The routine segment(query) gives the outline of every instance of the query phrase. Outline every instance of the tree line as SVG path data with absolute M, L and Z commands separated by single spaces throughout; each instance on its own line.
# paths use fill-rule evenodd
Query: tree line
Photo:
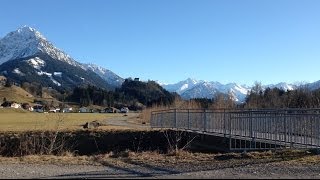
M 320 89 L 312 90 L 311 91 L 308 87 L 302 86 L 297 89 L 285 91 L 281 89 L 277 88 L 267 88 L 263 90 L 260 83 L 256 83 L 247 97 L 244 106 L 246 108 L 320 108 Z
M 80 104 L 80 106 L 98 105 L 101 106 L 116 107 L 127 106 L 133 110 L 140 110 L 145 107 L 149 107 L 155 104 L 168 105 L 172 103 L 175 98 L 175 94 L 169 92 L 164 89 L 154 81 L 143 82 L 139 81 L 135 81 L 131 79 L 126 79 L 120 88 L 115 89 L 115 91 L 109 91 L 90 85 L 83 87 L 76 87 L 71 94 L 65 99 L 68 101 L 76 102 Z

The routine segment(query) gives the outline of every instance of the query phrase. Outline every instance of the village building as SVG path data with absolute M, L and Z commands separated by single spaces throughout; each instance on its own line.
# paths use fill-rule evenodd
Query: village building
M 128 113 L 129 112 L 129 108 L 128 107 L 125 107 L 121 108 L 120 112 L 123 113 Z
M 87 113 L 91 112 L 89 108 L 85 107 L 81 107 L 80 109 L 79 107 L 79 112 L 82 113 Z
M 30 111 L 34 111 L 33 107 L 28 103 L 24 103 L 20 106 L 24 109 Z
M 106 113 L 118 113 L 121 111 L 119 109 L 112 107 L 107 107 L 109 108 L 105 108 L 104 111 Z
M 67 108 L 63 108 L 62 111 L 64 113 L 69 113 L 73 112 L 73 108 L 71 107 L 65 107 Z
M 10 107 L 13 108 L 17 109 L 20 108 L 21 108 L 21 104 L 17 103 L 13 102 L 15 103 L 12 103 Z
M 44 106 L 40 104 L 37 104 L 33 106 L 33 110 L 34 112 L 38 112 L 43 113 L 44 111 Z

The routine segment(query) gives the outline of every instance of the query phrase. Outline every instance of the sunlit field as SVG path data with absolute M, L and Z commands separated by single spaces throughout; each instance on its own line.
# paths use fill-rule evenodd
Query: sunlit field
M 83 129 L 82 124 L 83 126 L 86 122 L 90 122 L 95 120 L 100 121 L 106 121 L 109 119 L 123 116 L 123 114 L 118 114 L 96 113 L 35 113 L 23 111 L 17 111 L 5 109 L 0 109 L 0 132 L 13 131 L 23 131 L 46 130 L 76 130 Z

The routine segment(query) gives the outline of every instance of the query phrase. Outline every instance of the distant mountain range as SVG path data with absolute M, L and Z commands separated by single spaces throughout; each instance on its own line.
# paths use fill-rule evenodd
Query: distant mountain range
M 120 77 L 111 71 L 93 64 L 83 64 L 75 60 L 70 56 L 61 50 L 57 48 L 38 31 L 33 28 L 25 26 L 7 34 L 4 38 L 0 39 L 0 74 L 4 75 L 16 82 L 35 82 L 58 89 L 71 89 L 77 86 L 89 84 L 106 89 L 113 89 L 120 86 L 124 80 Z
M 245 85 L 240 85 L 235 83 L 223 84 L 216 82 L 210 82 L 201 80 L 197 80 L 189 78 L 174 84 L 162 84 L 163 87 L 169 91 L 173 92 L 177 92 L 183 99 L 202 98 L 213 98 L 216 93 L 230 94 L 234 101 L 239 102 L 239 103 L 244 102 L 247 95 L 250 91 L 252 87 Z M 290 84 L 283 82 L 281 83 L 261 86 L 264 89 L 268 87 L 271 88 L 278 88 L 284 90 L 284 91 L 297 89 L 299 87 L 298 85 Z M 320 81 L 312 83 L 302 85 L 312 90 L 320 88 Z

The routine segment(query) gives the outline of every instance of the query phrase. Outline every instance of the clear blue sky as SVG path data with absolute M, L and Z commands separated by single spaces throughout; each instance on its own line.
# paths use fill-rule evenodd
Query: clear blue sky
M 183 80 L 189 77 L 199 79 L 213 81 L 219 81 L 223 83 L 233 82 L 250 85 L 257 81 L 267 84 L 285 81 L 289 83 L 303 81 L 312 82 L 320 79 L 320 0 L 314 0 L 195 0 L 81 0 L 77 1 L 67 0 L 0 0 L 0 37 L 24 25 L 28 25 L 37 29 L 59 48 L 63 50 L 80 62 L 90 62 L 95 63 L 111 70 L 123 77 L 137 77 L 171 83 Z

